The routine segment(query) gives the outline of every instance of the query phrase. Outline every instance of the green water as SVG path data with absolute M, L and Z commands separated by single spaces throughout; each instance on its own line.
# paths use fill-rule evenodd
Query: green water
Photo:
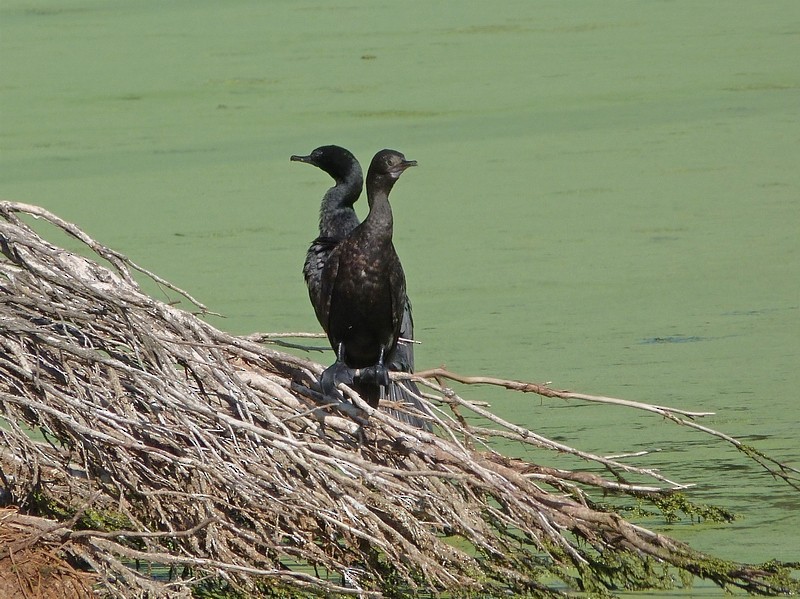
M 300 274 L 305 248 L 315 234 L 318 201 L 329 181 L 322 173 L 287 160 L 327 142 L 350 147 L 365 164 L 380 147 L 398 148 L 421 165 L 404 175 L 392 194 L 397 245 L 406 270 L 417 326 L 419 368 L 445 364 L 455 371 L 551 382 L 557 387 L 718 412 L 705 422 L 799 467 L 800 380 L 800 4 L 796 2 L 576 2 L 436 3 L 205 1 L 3 1 L 0 6 L 0 197 L 45 206 L 193 294 L 225 317 L 213 323 L 232 332 L 318 330 Z M 583 449 L 612 453 L 660 448 L 639 463 L 658 466 L 671 478 L 698 484 L 694 497 L 734 508 L 743 517 L 733 525 L 660 527 L 702 548 L 742 561 L 800 560 L 800 497 L 718 441 L 630 411 L 473 390 L 469 396 L 490 399 L 500 415 Z

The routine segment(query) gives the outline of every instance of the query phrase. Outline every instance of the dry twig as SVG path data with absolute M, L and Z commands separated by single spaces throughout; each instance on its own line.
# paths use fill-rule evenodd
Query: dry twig
M 423 400 L 439 434 L 418 430 L 368 406 L 350 392 L 351 401 L 330 403 L 316 392 L 320 365 L 217 330 L 191 314 L 146 296 L 139 288 L 133 273 L 145 274 L 206 312 L 201 303 L 41 208 L 3 201 L 0 208 L 0 353 L 1 477 L 3 499 L 31 513 L 48 513 L 57 519 L 44 534 L 67 557 L 91 565 L 108 593 L 120 596 L 173 593 L 209 578 L 255 594 L 279 587 L 321 594 L 372 596 L 418 592 L 479 592 L 502 595 L 511 590 L 552 597 L 567 587 L 598 592 L 617 587 L 672 586 L 683 572 L 756 593 L 787 592 L 799 588 L 785 570 L 718 561 L 597 507 L 591 498 L 595 491 L 656 498 L 686 487 L 656 472 L 574 449 L 507 422 L 441 384 L 443 379 L 500 384 L 555 397 L 565 397 L 545 387 L 491 380 L 469 381 L 441 370 L 414 377 L 433 392 Z M 496 436 L 571 454 L 606 467 L 613 476 L 566 471 L 505 457 L 488 444 Z M 41 219 L 68 232 L 108 264 L 104 266 L 46 242 L 20 215 Z M 133 568 L 138 560 L 168 566 L 176 577 L 167 583 Z M 674 419 L 699 415 L 657 406 L 645 408 Z M 469 411 L 493 424 L 481 427 L 468 424 L 462 413 Z

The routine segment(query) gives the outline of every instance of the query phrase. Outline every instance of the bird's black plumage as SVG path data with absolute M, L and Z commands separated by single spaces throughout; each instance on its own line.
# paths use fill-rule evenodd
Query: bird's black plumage
M 303 268 L 303 272 L 312 305 L 319 321 L 321 322 L 320 312 L 322 301 L 321 282 L 322 272 L 330 254 L 338 243 L 352 232 L 360 223 L 353 206 L 361 194 L 363 183 L 362 169 L 357 159 L 347 149 L 334 145 L 317 147 L 309 156 L 292 155 L 290 160 L 310 164 L 319 168 L 330 175 L 335 180 L 335 185 L 327 190 L 321 202 L 319 220 L 319 235 L 311 244 L 308 250 Z
M 389 370 L 413 372 L 413 319 L 405 288 L 405 277 L 392 243 L 393 221 L 387 196 L 398 176 L 415 162 L 406 160 L 400 153 L 388 150 L 377 153 L 366 178 L 370 214 L 360 226 L 352 206 L 360 195 L 362 175 L 361 167 L 349 151 L 337 146 L 322 146 L 307 156 L 293 156 L 292 160 L 313 164 L 328 173 L 337 182 L 324 196 L 320 212 L 320 235 L 309 248 L 303 270 L 315 312 L 337 355 L 337 368 L 355 369 L 375 366 L 380 360 Z M 388 398 L 394 401 L 411 403 L 421 408 L 420 402 L 412 395 L 420 392 L 412 381 L 402 383 L 412 392 L 408 393 L 394 381 L 388 385 Z M 356 380 L 352 385 L 371 405 L 376 406 L 381 395 L 377 383 Z M 431 428 L 425 421 L 394 411 L 396 415 L 417 426 Z M 335 379 L 337 375 L 327 372 Z
M 341 363 L 356 369 L 385 365 L 387 357 L 393 353 L 397 345 L 407 299 L 404 273 L 393 244 L 393 217 L 388 198 L 393 185 L 405 169 L 416 164 L 398 152 L 383 149 L 374 156 L 367 175 L 367 193 L 370 211 L 366 219 L 335 247 L 329 256 L 322 273 L 322 290 L 321 321 L 331 345 L 338 353 L 336 368 L 341 368 Z M 359 389 L 371 405 L 378 405 L 380 385 L 367 385 L 366 389 Z

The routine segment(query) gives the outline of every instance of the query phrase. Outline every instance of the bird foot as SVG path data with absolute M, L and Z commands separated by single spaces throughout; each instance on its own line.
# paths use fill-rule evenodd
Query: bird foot
M 360 369 L 356 377 L 357 382 L 377 385 L 384 387 L 388 386 L 390 383 L 389 370 L 381 363 L 372 366 Z
M 353 384 L 355 376 L 355 371 L 347 366 L 345 363 L 337 360 L 334 364 L 324 370 L 320 378 L 320 385 L 325 396 L 330 397 L 343 398 L 337 387 L 341 382 L 349 386 Z

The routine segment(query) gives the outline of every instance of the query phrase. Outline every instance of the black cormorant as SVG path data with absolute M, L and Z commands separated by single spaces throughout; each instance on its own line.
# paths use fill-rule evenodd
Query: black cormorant
M 327 190 L 321 202 L 319 220 L 319 235 L 312 243 L 308 250 L 303 268 L 303 273 L 309 292 L 309 296 L 318 320 L 322 322 L 320 313 L 322 301 L 321 286 L 322 271 L 327 260 L 334 247 L 360 224 L 359 220 L 353 208 L 354 203 L 360 198 L 363 184 L 363 176 L 361 167 L 357 159 L 347 149 L 334 145 L 317 147 L 309 156 L 292 155 L 289 160 L 310 164 L 319 168 L 331 176 L 336 184 Z
M 372 405 L 376 407 L 380 397 L 379 383 L 387 384 L 386 368 L 393 371 L 414 372 L 413 323 L 410 303 L 405 293 L 404 275 L 392 243 L 392 216 L 388 201 L 388 194 L 397 177 L 408 167 L 416 164 L 396 152 L 385 150 L 376 154 L 369 171 L 367 183 L 370 214 L 360 228 L 353 206 L 361 191 L 362 172 L 357 160 L 349 151 L 338 146 L 321 146 L 307 156 L 292 156 L 291 160 L 311 164 L 327 172 L 337 182 L 323 197 L 320 213 L 319 237 L 309 247 L 303 270 L 312 304 L 337 356 L 337 363 L 326 371 L 322 380 L 326 393 L 332 393 L 338 381 L 349 383 Z M 389 400 L 410 403 L 421 409 L 420 402 L 393 381 L 388 387 Z M 419 427 L 430 429 L 429 423 L 405 413 L 391 410 L 396 416 Z M 376 302 L 381 303 L 388 316 L 375 319 Z M 352 269 L 357 262 L 373 264 L 371 269 Z M 418 394 L 419 390 L 412 381 L 404 381 L 410 392 Z M 353 289 L 361 286 L 358 279 L 367 281 L 371 291 Z M 365 369 L 364 378 L 356 377 L 353 369 Z M 360 270 L 369 270 L 372 275 L 361 278 Z M 375 335 L 377 329 L 389 330 Z M 337 247 L 348 237 L 342 248 Z M 398 342 L 398 336 L 407 341 Z

